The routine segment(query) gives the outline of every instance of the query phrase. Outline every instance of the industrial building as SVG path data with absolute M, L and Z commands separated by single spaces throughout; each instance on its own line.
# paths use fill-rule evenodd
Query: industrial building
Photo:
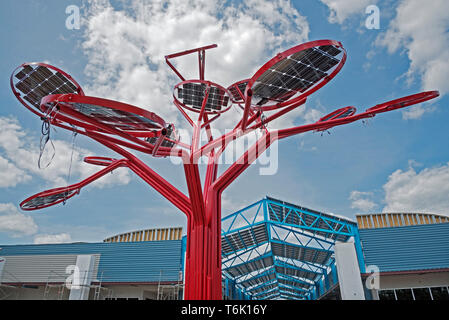
M 449 218 L 441 215 L 418 213 L 389 213 L 357 215 L 355 220 L 334 214 L 321 212 L 267 197 L 222 219 L 222 242 L 223 298 L 236 300 L 249 299 L 261 300 L 274 299 L 315 300 L 319 299 L 370 300 L 449 300 Z M 34 245 L 0 245 L 0 299 L 70 299 L 77 300 L 152 299 L 183 299 L 183 278 L 186 242 L 181 228 L 140 230 L 112 236 L 99 243 L 81 243 Z

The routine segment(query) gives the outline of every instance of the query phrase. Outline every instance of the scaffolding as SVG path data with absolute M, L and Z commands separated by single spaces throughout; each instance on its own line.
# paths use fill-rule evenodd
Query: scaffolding
M 3 278 L 1 279 L 0 280 L 0 300 L 5 300 L 16 294 L 15 300 L 16 298 L 17 300 L 19 296 L 21 291 L 15 292 L 19 287 L 17 286 L 12 285 L 3 283 L 3 279 L 6 277 L 4 275 L 7 275 L 9 278 L 15 280 L 12 282 L 16 283 L 20 283 L 20 280 L 13 274 L 7 271 L 3 271 Z
M 181 290 L 182 292 L 184 288 L 184 286 L 182 278 L 182 272 L 179 273 L 178 281 L 176 283 L 168 284 L 162 284 L 162 275 L 163 271 L 161 269 L 160 272 L 160 276 L 158 284 L 157 299 L 158 300 L 179 300 Z
M 113 290 L 110 288 L 109 288 L 102 286 L 103 281 L 104 271 L 102 271 L 101 274 L 99 281 L 94 284 L 91 285 L 91 288 L 94 288 L 94 300 L 101 300 L 102 296 L 104 300 L 108 299 L 111 299 L 113 296 Z M 105 292 L 104 293 L 104 294 L 101 293 Z
M 50 297 L 52 292 L 56 289 L 57 296 L 57 300 L 64 300 L 70 296 L 64 294 L 66 293 L 69 294 L 71 289 L 72 284 L 65 282 L 60 283 L 61 277 L 66 278 L 67 274 L 63 275 L 55 271 L 51 270 L 45 286 L 44 293 L 44 300 L 55 300 Z M 102 271 L 99 279 L 94 280 L 89 284 L 84 284 L 87 276 L 91 272 L 85 272 L 83 279 L 79 282 L 82 283 L 75 286 L 78 288 L 85 288 L 94 289 L 92 297 L 93 297 L 93 300 L 99 300 L 103 299 L 112 298 L 113 294 L 113 290 L 109 288 L 103 286 L 104 272 Z M 89 291 L 89 297 L 91 296 Z
M 57 298 L 56 300 L 63 300 L 64 298 L 64 294 L 69 291 L 67 287 L 65 282 L 61 283 L 60 279 L 64 279 L 68 276 L 65 274 L 61 274 L 53 270 L 51 270 L 46 282 L 45 289 L 44 287 L 43 299 L 46 300 L 53 300 L 55 299 L 49 298 L 51 295 L 51 293 L 55 291 L 52 289 L 56 289 Z

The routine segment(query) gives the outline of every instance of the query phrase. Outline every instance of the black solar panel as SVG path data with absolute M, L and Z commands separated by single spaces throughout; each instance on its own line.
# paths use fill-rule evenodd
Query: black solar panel
M 84 115 L 94 119 L 106 125 L 112 126 L 118 129 L 126 131 L 152 131 L 156 129 L 160 129 L 160 125 L 157 123 L 145 117 L 133 113 L 102 106 L 80 103 L 75 103 L 65 102 L 63 103 L 71 107 L 72 109 Z
M 280 289 L 281 294 L 290 294 L 292 296 L 297 297 L 302 296 L 301 292 L 292 288 L 284 287 L 286 286 L 281 286 Z
M 239 83 L 238 82 L 230 86 L 228 89 L 231 94 L 233 99 L 237 102 L 243 102 L 244 100 L 244 96 L 247 84 L 248 84 L 248 81 L 244 81 Z
M 263 258 L 257 258 L 249 261 L 245 263 L 227 268 L 226 271 L 234 277 L 240 276 L 246 274 L 248 274 L 261 269 L 266 268 L 273 265 L 274 262 L 272 257 L 265 257 Z
M 314 280 L 318 274 L 311 271 L 301 269 L 297 269 L 295 266 L 291 266 L 285 265 L 287 266 L 276 266 L 275 268 L 277 273 L 278 273 L 305 279 Z
M 251 289 L 248 292 L 252 293 L 250 294 L 255 294 L 259 293 L 264 292 L 264 291 L 269 291 L 278 287 L 279 286 L 275 283 L 273 283 L 271 284 L 257 288 Z M 262 294 L 257 298 L 262 298 L 268 294 L 268 292 L 267 293 L 267 294 Z
M 309 262 L 324 265 L 331 256 L 331 252 L 324 251 L 315 249 L 311 247 L 302 247 L 285 244 L 275 243 L 271 243 L 273 254 L 277 256 L 294 259 L 301 261 Z
M 32 106 L 40 110 L 40 103 L 42 98 L 48 95 L 53 94 L 78 93 L 76 85 L 62 74 L 52 69 L 39 65 L 25 65 L 15 74 L 15 78 L 19 81 L 14 85 L 18 92 L 22 94 L 22 98 Z
M 249 227 L 246 229 L 240 230 L 222 237 L 222 251 L 224 255 L 229 254 L 240 250 L 246 248 L 266 242 L 268 239 L 268 234 L 266 224 L 261 224 L 253 227 Z
M 348 110 L 337 117 L 334 119 L 339 119 L 344 118 L 352 114 L 354 112 L 352 111 L 354 110 L 350 109 Z
M 334 46 L 323 46 L 308 49 L 298 52 L 280 61 L 265 72 L 257 79 L 253 86 L 253 103 L 260 105 L 266 104 L 268 102 L 282 102 L 287 100 L 297 93 L 304 92 L 329 74 L 327 73 L 341 61 L 334 57 L 343 51 Z
M 44 206 L 48 206 L 58 201 L 66 199 L 70 197 L 75 194 L 79 190 L 72 190 L 70 191 L 65 191 L 54 195 L 41 197 L 40 196 L 32 199 L 21 205 L 22 209 L 29 209 L 40 208 Z
M 185 83 L 178 87 L 177 92 L 177 98 L 184 104 L 195 109 L 201 110 L 207 87 L 207 85 L 203 83 Z M 230 101 L 229 97 L 226 92 L 226 91 L 218 87 L 211 85 L 209 89 L 209 92 L 205 108 L 206 111 L 209 112 L 219 111 L 228 106 Z
M 287 285 L 294 287 L 298 287 L 301 288 L 306 289 L 310 288 L 310 284 L 308 284 L 292 280 L 284 279 L 285 278 L 280 278 L 278 279 L 279 283 Z
M 344 111 L 343 113 L 344 108 L 336 110 L 321 118 L 318 122 L 324 122 L 330 120 L 341 119 L 352 115 L 355 113 L 356 109 L 352 107 L 351 107 Z
M 175 141 L 177 140 L 177 135 L 175 131 L 172 126 L 170 126 L 167 128 L 167 132 L 166 137 L 170 139 L 170 140 L 165 139 L 164 140 L 161 145 L 163 147 L 173 148 L 175 144 L 174 142 L 170 141 L 171 140 Z M 153 138 L 148 138 L 147 141 L 148 142 L 153 145 L 157 143 L 158 137 L 151 137 Z
M 272 273 L 265 275 L 251 278 L 247 280 L 241 282 L 238 284 L 246 288 L 253 287 L 261 284 L 267 282 L 269 282 L 277 277 L 275 273 Z
M 348 220 L 335 216 L 292 204 L 272 198 L 266 197 L 273 202 L 269 203 L 268 208 L 270 220 L 278 222 L 283 222 L 285 219 L 285 223 L 311 226 L 313 223 L 313 227 L 324 231 L 313 231 L 314 234 L 324 237 L 334 239 L 339 239 L 336 241 L 345 241 L 350 237 L 346 235 L 336 235 L 335 231 L 350 233 L 347 226 L 343 224 L 356 224 Z M 296 213 L 291 213 L 286 219 L 285 218 L 289 211 L 289 208 L 284 207 L 285 204 L 295 209 Z M 300 211 L 303 211 L 312 213 L 315 215 L 307 214 Z M 315 216 L 324 217 L 316 221 L 317 217 Z M 327 224 L 323 219 L 327 219 Z M 325 230 L 329 230 L 331 232 L 326 232 Z M 335 220 L 333 222 L 329 219 Z M 278 201 L 281 204 L 277 204 Z

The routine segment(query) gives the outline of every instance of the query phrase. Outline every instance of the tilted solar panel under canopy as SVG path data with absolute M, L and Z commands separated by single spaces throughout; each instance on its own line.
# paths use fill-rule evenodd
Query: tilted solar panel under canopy
M 222 88 L 216 85 L 203 83 L 189 82 L 190 81 L 179 84 L 175 89 L 175 97 L 184 105 L 198 111 L 202 109 L 203 102 L 208 90 L 208 95 L 205 107 L 205 112 L 219 112 L 229 107 L 231 101 L 227 92 Z
M 243 281 L 238 284 L 242 286 L 246 288 L 247 288 L 259 285 L 262 283 L 269 282 L 272 280 L 276 279 L 276 274 L 273 272 L 269 273 L 262 276 L 254 277 Z
M 267 257 L 254 259 L 250 261 L 243 264 L 237 265 L 226 269 L 226 272 L 235 277 L 241 276 L 245 274 L 248 274 L 261 269 L 266 268 L 273 265 L 274 261 L 272 255 Z
M 107 127 L 120 130 L 127 132 L 151 132 L 162 129 L 166 126 L 165 121 L 152 112 L 130 105 L 106 99 L 68 94 L 70 95 L 53 95 L 45 97 L 42 101 L 41 105 L 41 109 L 45 112 L 56 116 L 61 114 L 67 117 L 75 118 L 81 122 L 92 121 L 90 124 L 98 123 Z
M 231 93 L 233 101 L 239 103 L 240 103 L 244 102 L 244 98 L 246 87 L 248 83 L 249 80 L 243 80 L 238 82 L 237 82 L 228 87 L 228 91 Z
M 271 290 L 277 288 L 277 283 L 272 283 L 264 286 L 256 287 L 248 290 L 248 292 L 252 293 L 253 294 L 257 294 L 262 292 Z
M 257 245 L 264 243 L 268 241 L 268 233 L 266 224 L 259 224 L 246 229 L 240 230 L 222 237 L 222 253 L 225 255 L 230 254 L 239 250 Z
M 44 195 L 33 198 L 30 200 L 26 200 L 20 204 L 21 209 L 26 210 L 30 210 L 38 208 L 42 208 L 50 206 L 64 201 L 74 196 L 78 191 L 77 189 L 73 190 L 67 190 L 61 189 L 64 191 L 55 194 L 47 195 L 49 196 Z
M 302 296 L 301 292 L 292 288 L 284 287 L 286 286 L 281 286 L 280 289 L 281 293 L 292 294 L 290 295 L 297 296 Z
M 222 219 L 227 230 L 222 233 L 222 251 L 224 265 L 223 272 L 225 276 L 235 278 L 236 285 L 255 299 L 273 299 L 278 291 L 282 297 L 301 299 L 312 294 L 313 289 L 319 281 L 323 281 L 324 274 L 330 279 L 328 273 L 330 266 L 334 266 L 333 254 L 336 241 L 347 241 L 354 236 L 356 222 L 347 218 L 310 209 L 272 198 L 268 197 L 255 203 Z M 351 107 L 347 107 L 336 116 L 346 113 Z M 258 291 L 258 295 L 253 293 L 253 289 Z M 294 291 L 289 292 L 288 287 Z
M 178 139 L 178 137 L 176 131 L 172 125 L 168 126 L 166 130 L 167 130 L 166 137 L 169 139 L 164 139 L 161 145 L 163 147 L 173 148 L 175 144 L 175 143 Z M 156 144 L 158 137 L 150 137 L 152 138 L 148 138 L 147 141 L 148 142 L 151 144 Z
M 325 251 L 317 249 L 310 247 L 301 247 L 292 245 L 285 243 L 280 243 L 274 242 L 271 243 L 272 249 L 273 254 L 277 256 L 288 258 L 295 259 L 302 261 L 324 265 L 332 255 L 332 252 Z
M 275 267 L 276 271 L 280 274 L 284 274 L 290 276 L 294 276 L 294 277 L 307 279 L 312 281 L 321 273 L 318 273 L 311 271 L 303 269 L 300 269 L 293 265 L 288 265 L 290 264 L 283 263 L 282 265 L 278 265 Z
M 282 102 L 288 100 L 298 93 L 303 93 L 327 76 L 333 71 L 333 68 L 337 66 L 343 57 L 343 50 L 334 45 L 326 45 L 324 46 L 314 47 L 297 52 L 289 56 L 275 64 L 258 77 L 252 87 L 253 98 L 252 103 L 261 106 L 270 102 Z
M 352 115 L 356 112 L 356 108 L 352 107 L 346 107 L 334 111 L 325 116 L 318 120 L 320 121 L 317 122 L 323 122 L 331 120 L 341 119 Z
M 270 220 L 274 221 L 287 223 L 291 225 L 305 226 L 323 230 L 329 230 L 329 232 L 316 230 L 310 230 L 311 233 L 330 239 L 338 241 L 347 241 L 351 236 L 347 226 L 347 224 L 355 224 L 355 222 L 331 215 L 289 203 L 267 197 L 271 201 L 268 207 Z M 340 234 L 342 233 L 348 233 L 348 235 Z M 321 220 L 320 217 L 326 218 Z
M 37 64 L 25 64 L 18 68 L 13 74 L 11 81 L 14 90 L 17 90 L 23 100 L 24 100 L 40 114 L 40 103 L 43 97 L 53 94 L 65 94 L 69 93 L 74 94 L 80 94 L 82 91 L 77 83 L 72 79 L 70 79 L 56 68 L 47 65 L 35 63 Z
M 298 282 L 293 280 L 289 280 L 284 278 L 279 278 L 278 281 L 280 284 L 284 284 L 289 286 L 302 288 L 306 290 L 310 288 L 311 285 L 309 284 Z

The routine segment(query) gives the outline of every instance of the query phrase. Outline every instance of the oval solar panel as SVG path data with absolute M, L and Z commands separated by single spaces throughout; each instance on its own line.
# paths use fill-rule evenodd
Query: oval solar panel
M 374 114 L 379 113 L 385 112 L 401 108 L 420 103 L 433 99 L 439 96 L 439 91 L 428 91 L 408 96 L 393 100 L 377 105 L 366 110 L 365 112 Z
M 169 125 L 166 129 L 166 134 L 164 135 L 164 139 L 161 145 L 162 147 L 173 148 L 178 140 L 179 140 L 179 137 L 174 125 Z M 151 137 L 146 140 L 150 144 L 154 145 L 157 143 L 158 137 Z
M 31 111 L 41 117 L 44 115 L 40 109 L 40 101 L 46 96 L 53 94 L 67 94 L 67 93 L 84 95 L 83 91 L 77 82 L 69 75 L 63 71 L 53 66 L 42 63 L 25 63 L 14 70 L 11 76 L 10 81 L 11 88 L 14 94 L 23 105 Z
M 244 102 L 244 98 L 246 87 L 249 81 L 249 79 L 245 79 L 237 82 L 228 87 L 228 91 L 230 92 L 232 96 L 231 97 L 234 103 L 242 103 Z
M 92 130 L 91 126 L 97 124 L 102 126 L 96 130 L 103 132 L 105 129 L 119 130 L 130 134 L 137 133 L 136 134 L 155 131 L 163 129 L 166 125 L 165 121 L 154 113 L 131 105 L 107 99 L 69 94 L 53 95 L 47 96 L 42 100 L 41 109 L 44 112 L 53 114 L 56 119 L 60 116 L 70 119 L 76 119 L 80 126 L 85 126 Z M 54 112 L 50 112 L 54 109 L 58 110 Z
M 46 208 L 58 204 L 67 200 L 71 198 L 79 192 L 79 188 L 65 187 L 61 187 L 63 188 L 58 188 L 45 191 L 28 198 L 20 203 L 20 209 L 27 211 L 36 210 Z
M 354 115 L 356 111 L 356 107 L 348 106 L 350 107 L 346 107 L 338 109 L 321 118 L 317 121 L 317 123 L 321 123 L 338 119 L 342 119 Z M 332 126 L 325 127 L 315 130 L 318 131 L 324 131 L 332 127 Z
M 207 114 L 220 114 L 230 109 L 232 103 L 229 92 L 226 89 L 219 85 L 208 81 L 198 80 L 188 80 L 180 83 L 175 86 L 173 95 L 176 103 L 186 109 L 197 113 L 201 112 L 204 102 L 204 112 Z M 205 101 L 206 96 L 207 94 L 207 100 Z
M 322 87 L 334 77 L 342 68 L 346 60 L 346 52 L 340 42 L 329 40 L 319 40 L 310 42 L 296 46 L 279 54 L 264 65 L 249 81 L 247 86 L 252 92 L 252 99 L 251 106 L 266 110 L 271 110 L 285 106 L 292 102 L 306 97 Z
M 356 112 L 356 108 L 351 106 L 349 107 L 347 107 L 341 108 L 332 112 L 329 114 L 319 119 L 317 122 L 323 122 L 331 120 L 339 119 L 351 116 Z

